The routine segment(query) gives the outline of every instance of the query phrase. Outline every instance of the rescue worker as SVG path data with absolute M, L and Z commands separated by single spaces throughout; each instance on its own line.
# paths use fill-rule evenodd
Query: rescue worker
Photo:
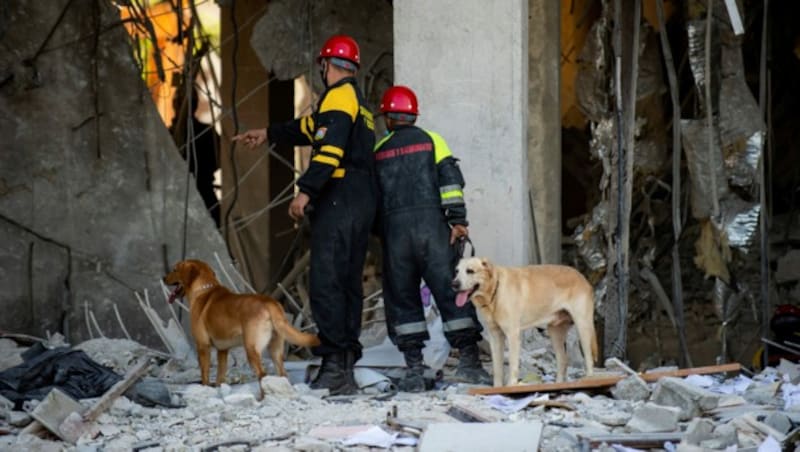
M 289 216 L 298 222 L 308 213 L 311 227 L 310 302 L 321 345 L 311 351 L 322 358 L 321 368 L 310 387 L 329 389 L 331 394 L 352 394 L 358 390 L 353 375 L 354 364 L 361 356 L 360 332 L 363 297 L 362 290 L 362 273 L 377 202 L 372 153 L 375 140 L 373 118 L 356 83 L 355 75 L 360 63 L 359 47 L 351 37 L 337 34 L 326 41 L 317 58 L 325 89 L 319 99 L 316 110 L 310 115 L 284 123 L 270 125 L 265 129 L 250 130 L 233 138 L 253 148 L 267 141 L 295 145 L 313 145 L 309 168 L 296 182 L 299 191 L 289 206 Z
M 458 381 L 491 385 L 491 379 L 480 363 L 478 343 L 481 338 L 481 327 L 472 304 L 460 308 L 455 305 L 455 293 L 451 286 L 458 257 L 455 247 L 456 242 L 468 236 L 468 224 L 463 192 L 464 180 L 456 160 L 442 136 L 414 125 L 419 113 L 417 98 L 412 90 L 404 86 L 392 86 L 383 94 L 381 106 L 389 134 L 376 144 L 374 156 L 380 195 L 379 206 L 383 252 L 384 300 L 389 333 L 393 342 L 404 355 L 407 367 L 406 374 L 398 385 L 401 390 L 412 392 L 425 391 L 422 342 L 429 339 L 420 292 L 420 280 L 424 280 L 434 296 L 443 320 L 444 334 L 450 345 L 460 351 L 460 359 L 455 375 Z

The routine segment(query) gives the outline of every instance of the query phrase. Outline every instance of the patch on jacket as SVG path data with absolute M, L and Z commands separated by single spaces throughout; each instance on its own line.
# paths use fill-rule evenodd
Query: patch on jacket
M 318 141 L 323 139 L 326 135 L 327 129 L 326 127 L 321 127 L 316 130 L 314 138 Z

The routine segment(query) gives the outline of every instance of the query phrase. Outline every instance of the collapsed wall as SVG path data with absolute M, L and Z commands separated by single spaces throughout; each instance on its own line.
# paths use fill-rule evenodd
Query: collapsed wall
M 0 271 L 0 330 L 42 335 L 60 330 L 73 343 L 89 337 L 87 312 L 94 313 L 99 329 L 112 338 L 124 335 L 114 309 L 115 303 L 131 337 L 148 345 L 154 342 L 151 326 L 141 312 L 133 292 L 147 290 L 158 311 L 166 310 L 159 282 L 166 269 L 183 256 L 214 262 L 214 252 L 226 260 L 225 246 L 187 174 L 187 170 L 140 77 L 118 10 L 108 2 L 82 0 L 47 2 L 13 0 L 7 4 L 5 26 L 0 32 L 0 131 L 3 141 L 0 171 Z

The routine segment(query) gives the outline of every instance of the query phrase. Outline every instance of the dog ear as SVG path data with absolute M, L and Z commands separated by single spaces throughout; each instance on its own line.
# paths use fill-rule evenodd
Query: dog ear
M 186 262 L 182 267 L 182 275 L 184 279 L 185 284 L 183 285 L 186 287 L 190 286 L 194 279 L 199 276 L 199 272 L 196 265 L 191 262 Z

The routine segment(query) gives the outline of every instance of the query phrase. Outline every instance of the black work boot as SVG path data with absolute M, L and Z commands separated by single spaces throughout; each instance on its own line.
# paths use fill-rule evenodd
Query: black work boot
M 355 379 L 354 373 L 355 365 L 359 358 L 355 351 L 349 350 L 345 352 L 345 377 L 347 381 L 349 386 L 352 386 L 353 390 L 350 394 L 354 393 L 358 391 L 359 387 Z
M 426 388 L 424 375 L 426 368 L 423 361 L 423 356 L 421 348 L 414 348 L 403 351 L 407 368 L 405 376 L 398 382 L 398 390 L 406 392 L 423 392 Z
M 311 382 L 310 387 L 313 389 L 328 389 L 331 395 L 345 395 L 354 394 L 357 388 L 346 370 L 347 361 L 345 352 L 338 352 L 323 356 L 321 367 L 315 379 Z M 352 367 L 349 372 L 352 377 Z
M 479 356 L 479 348 L 476 342 L 469 345 L 464 346 L 459 349 L 460 356 L 458 365 L 454 376 L 456 380 L 467 383 L 475 384 L 490 385 L 493 383 L 491 377 L 482 366 Z

